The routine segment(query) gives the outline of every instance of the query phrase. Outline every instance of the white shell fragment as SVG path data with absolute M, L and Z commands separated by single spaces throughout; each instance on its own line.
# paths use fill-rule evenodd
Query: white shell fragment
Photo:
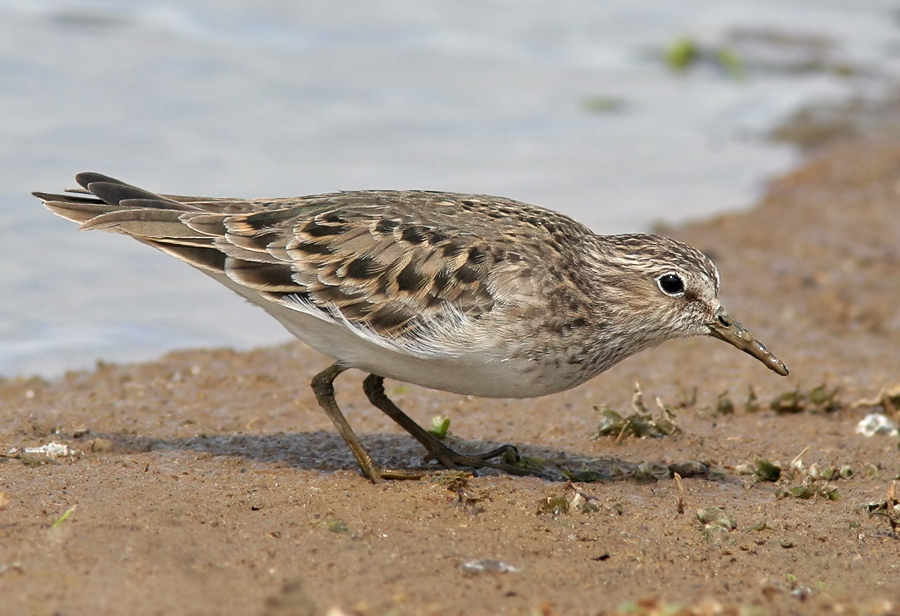
M 870 413 L 857 424 L 855 432 L 866 437 L 871 437 L 877 435 L 898 436 L 898 426 L 885 415 L 881 413 Z
M 69 447 L 65 444 L 55 442 L 51 442 L 44 445 L 35 447 L 15 448 L 11 449 L 6 453 L 6 457 L 17 458 L 24 456 L 42 456 L 51 459 L 55 459 L 65 457 L 73 457 L 79 455 L 78 451 Z
M 472 574 L 483 573 L 519 573 L 520 569 L 512 565 L 499 560 L 487 559 L 478 559 L 464 562 L 460 567 L 464 572 Z
M 44 455 L 51 458 L 57 458 L 70 456 L 78 454 L 77 452 L 64 444 L 53 442 L 48 443 L 48 444 L 36 447 L 24 448 L 23 453 L 31 454 Z

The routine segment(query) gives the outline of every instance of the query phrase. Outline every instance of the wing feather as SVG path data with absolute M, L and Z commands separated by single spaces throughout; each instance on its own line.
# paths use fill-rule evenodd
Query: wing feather
M 75 178 L 84 189 L 60 195 L 35 193 L 52 212 L 81 224 L 81 229 L 99 229 L 128 234 L 203 270 L 231 281 L 246 297 L 263 305 L 268 301 L 349 327 L 360 334 L 423 350 L 429 337 L 458 338 L 459 345 L 472 324 L 490 314 L 497 303 L 505 304 L 507 318 L 516 318 L 518 304 L 539 285 L 560 274 L 545 265 L 536 246 L 548 245 L 548 238 L 582 234 L 587 230 L 567 217 L 506 199 L 461 194 L 418 191 L 359 191 L 283 199 L 240 200 L 155 194 L 101 174 L 83 173 Z

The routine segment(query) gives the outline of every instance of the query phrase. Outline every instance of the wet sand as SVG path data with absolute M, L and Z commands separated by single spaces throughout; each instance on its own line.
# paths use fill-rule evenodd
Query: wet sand
M 0 450 L 57 442 L 78 452 L 52 460 L 14 452 L 0 461 L 0 611 L 12 614 L 399 614 L 599 614 L 639 601 L 638 614 L 678 603 L 689 613 L 898 613 L 898 539 L 885 515 L 869 516 L 864 504 L 884 502 L 900 468 L 897 436 L 859 437 L 854 426 L 878 405 L 853 406 L 900 382 L 900 145 L 884 136 L 833 145 L 799 170 L 774 182 L 766 198 L 752 210 L 669 232 L 709 253 L 722 271 L 724 305 L 789 365 L 791 376 L 783 380 L 749 357 L 713 339 L 678 341 L 633 358 L 576 390 L 542 399 L 514 401 L 466 398 L 388 382 L 393 399 L 423 425 L 441 413 L 451 417 L 451 441 L 461 449 L 480 450 L 502 442 L 516 443 L 524 454 L 576 471 L 586 459 L 590 483 L 501 476 L 372 484 L 363 479 L 306 384 L 329 360 L 298 344 L 241 353 L 224 350 L 178 352 L 151 363 L 124 366 L 102 365 L 91 373 L 70 373 L 56 383 L 24 378 L 0 382 Z M 337 382 L 338 396 L 348 418 L 380 461 L 415 465 L 420 447 L 365 401 L 357 373 L 346 373 Z M 657 396 L 674 411 L 679 432 L 661 439 L 593 438 L 598 422 L 593 406 L 606 405 L 628 415 L 636 381 L 652 413 Z M 770 409 L 774 396 L 796 391 L 806 394 L 823 384 L 837 396 L 781 403 L 794 413 Z M 783 477 L 775 483 L 747 474 L 762 459 L 780 465 Z M 783 495 L 806 481 L 810 499 Z M 833 468 L 853 476 L 812 480 Z M 758 409 L 746 404 L 752 387 Z

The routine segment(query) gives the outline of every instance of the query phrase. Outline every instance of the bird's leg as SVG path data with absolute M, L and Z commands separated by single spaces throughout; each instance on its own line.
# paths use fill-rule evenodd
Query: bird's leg
M 319 373 L 312 379 L 311 386 L 318 402 L 332 422 L 353 454 L 362 472 L 374 483 L 378 483 L 388 479 L 415 479 L 426 475 L 425 471 L 410 469 L 399 469 L 381 468 L 360 441 L 341 412 L 335 399 L 333 382 L 336 377 L 347 369 L 336 363 Z
M 475 468 L 491 467 L 516 475 L 531 475 L 535 473 L 511 464 L 489 462 L 489 459 L 502 455 L 507 459 L 518 460 L 518 453 L 514 446 L 506 445 L 486 453 L 469 456 L 457 452 L 442 442 L 435 436 L 420 426 L 392 402 L 386 395 L 383 384 L 384 378 L 371 373 L 364 381 L 363 386 L 364 391 L 371 403 L 401 426 L 427 449 L 431 457 L 448 469 L 454 469 L 460 466 Z

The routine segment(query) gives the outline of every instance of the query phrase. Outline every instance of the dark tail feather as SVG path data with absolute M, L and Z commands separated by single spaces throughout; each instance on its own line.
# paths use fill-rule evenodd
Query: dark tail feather
M 105 175 L 93 172 L 84 172 L 76 175 L 76 181 L 84 188 L 108 204 L 126 207 L 151 207 L 157 209 L 165 209 L 185 211 L 192 211 L 196 209 L 164 196 L 141 189 Z M 137 200 L 141 203 L 130 203 Z
M 224 274 L 226 255 L 215 248 L 216 234 L 196 230 L 180 219 L 188 212 L 202 215 L 200 209 L 168 197 L 147 191 L 98 173 L 80 173 L 75 178 L 83 188 L 61 194 L 33 192 L 51 212 L 79 224 L 83 230 L 97 229 L 125 234 L 179 258 L 205 271 Z M 224 229 L 221 222 L 214 229 Z

